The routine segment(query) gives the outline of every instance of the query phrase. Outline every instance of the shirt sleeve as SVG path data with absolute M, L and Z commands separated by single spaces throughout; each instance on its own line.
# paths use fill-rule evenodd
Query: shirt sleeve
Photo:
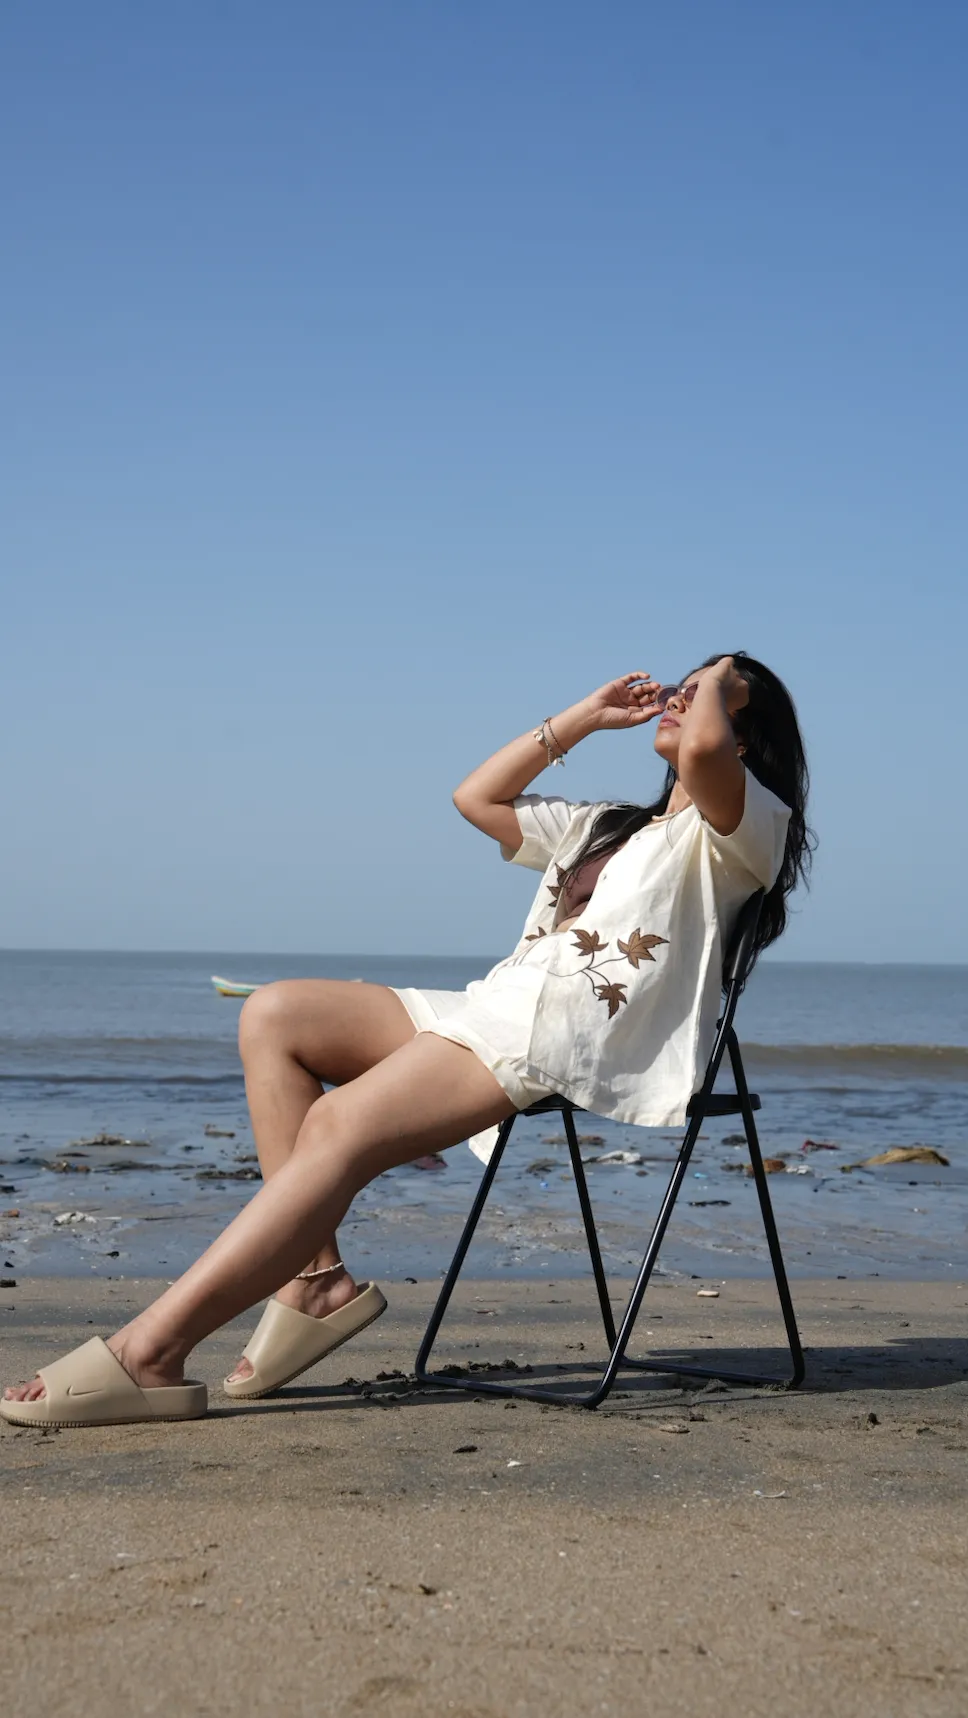
M 546 870 L 562 840 L 576 817 L 587 809 L 589 802 L 570 802 L 560 797 L 545 798 L 536 794 L 524 794 L 514 799 L 514 808 L 523 839 L 520 847 L 515 851 L 502 844 L 501 853 L 505 860 L 542 872 Z
M 704 827 L 711 845 L 729 867 L 745 870 L 763 889 L 769 890 L 776 880 L 783 861 L 790 810 L 772 791 L 768 789 L 747 769 L 745 773 L 745 798 L 743 815 L 737 829 L 727 837 L 718 833 L 704 820 Z

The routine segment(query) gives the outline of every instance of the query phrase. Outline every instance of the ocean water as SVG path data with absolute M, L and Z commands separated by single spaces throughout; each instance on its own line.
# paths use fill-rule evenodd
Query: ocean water
M 259 1185 L 235 1040 L 240 1002 L 219 998 L 209 981 L 212 972 L 257 983 L 285 976 L 320 976 L 454 990 L 488 970 L 492 958 L 177 955 L 4 952 L 0 965 L 0 1265 L 24 1273 L 175 1274 L 195 1256 Z M 968 967 L 811 965 L 764 961 L 753 976 L 736 1018 L 751 1083 L 764 1100 L 759 1124 L 765 1153 L 787 1161 L 769 1183 L 792 1272 L 968 1277 Z M 566 1272 L 583 1268 L 573 1188 L 554 1117 L 523 1120 L 517 1126 L 473 1262 L 479 1274 Z M 361 1274 L 432 1275 L 445 1268 L 481 1170 L 475 1158 L 458 1147 L 438 1172 L 405 1167 L 382 1177 L 360 1196 L 343 1229 L 348 1260 Z M 765 1248 L 733 1118 L 707 1123 L 663 1255 L 663 1269 L 697 1275 L 756 1274 L 765 1266 Z M 589 1163 L 588 1175 L 609 1265 L 624 1272 L 637 1262 L 679 1138 L 675 1131 L 635 1129 L 587 1117 L 582 1121 L 590 1159 L 620 1147 L 641 1154 L 638 1164 Z M 949 1163 L 851 1168 L 887 1146 L 933 1146 Z M 833 1148 L 804 1152 L 805 1140 Z

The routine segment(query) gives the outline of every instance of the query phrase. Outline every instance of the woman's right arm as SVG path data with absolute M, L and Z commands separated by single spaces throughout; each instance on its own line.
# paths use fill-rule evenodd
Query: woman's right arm
M 548 754 L 543 740 L 528 732 L 503 747 L 465 778 L 453 795 L 455 806 L 468 821 L 514 853 L 521 847 L 522 834 L 514 807 L 514 801 L 548 765 Z M 589 734 L 604 728 L 635 727 L 651 719 L 658 712 L 652 701 L 659 684 L 639 672 L 622 676 L 549 719 L 554 738 L 562 752 L 568 752 Z

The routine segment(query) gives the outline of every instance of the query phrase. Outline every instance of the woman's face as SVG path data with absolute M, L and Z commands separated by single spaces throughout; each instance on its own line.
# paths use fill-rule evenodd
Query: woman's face
M 696 692 L 703 678 L 720 665 L 716 664 L 691 671 L 667 699 L 655 733 L 654 750 L 678 772 L 679 751 L 683 735 L 688 732 Z M 724 684 L 728 715 L 732 719 L 748 701 L 748 691 L 741 678 L 734 673 Z M 737 742 L 738 755 L 742 757 L 746 749 L 744 744 Z
M 709 669 L 699 668 L 685 676 L 674 695 L 670 697 L 657 724 L 654 742 L 654 750 L 667 763 L 676 768 L 682 734 L 687 731 L 691 713 L 692 701 L 699 683 Z

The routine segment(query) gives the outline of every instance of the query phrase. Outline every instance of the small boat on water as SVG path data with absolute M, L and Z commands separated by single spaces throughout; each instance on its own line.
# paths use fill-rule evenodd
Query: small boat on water
M 227 997 L 245 998 L 253 993 L 259 986 L 255 984 L 238 983 L 218 976 L 213 975 L 211 981 L 219 995 Z
M 211 981 L 218 993 L 223 997 L 246 998 L 261 986 L 260 985 L 235 982 L 218 976 L 213 975 Z M 361 977 L 354 977 L 347 982 L 365 982 Z

